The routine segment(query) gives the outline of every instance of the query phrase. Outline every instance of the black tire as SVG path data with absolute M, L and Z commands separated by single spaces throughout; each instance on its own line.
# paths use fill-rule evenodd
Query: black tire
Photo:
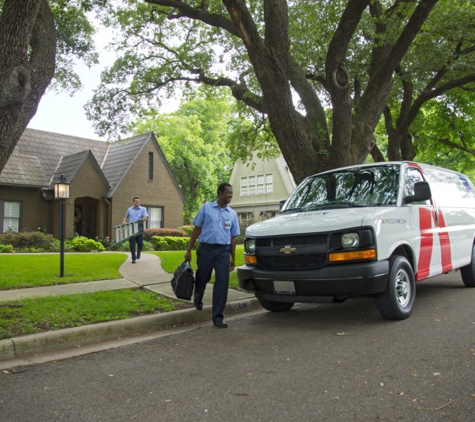
M 463 282 L 466 287 L 475 287 L 475 246 L 473 246 L 472 249 L 472 254 L 471 263 L 468 265 L 460 269 Z
M 258 298 L 259 301 L 262 307 L 267 310 L 273 312 L 282 312 L 289 311 L 294 305 L 294 303 L 290 302 L 281 302 L 269 301 Z
M 413 270 L 408 260 L 402 256 L 395 256 L 390 259 L 390 264 L 389 279 L 387 287 L 385 291 L 375 297 L 376 306 L 381 315 L 386 319 L 395 320 L 402 320 L 408 318 L 411 314 L 413 310 L 416 295 L 415 280 Z

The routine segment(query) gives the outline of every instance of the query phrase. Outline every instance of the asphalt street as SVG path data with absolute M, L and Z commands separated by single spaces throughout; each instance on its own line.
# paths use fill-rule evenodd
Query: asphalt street
M 286 313 L 253 312 L 228 318 L 229 328 L 222 331 L 208 324 L 198 324 L 146 341 L 83 356 L 36 365 L 4 369 L 0 376 L 0 421 L 290 421 L 472 421 L 475 413 L 475 290 L 464 287 L 457 272 L 418 284 L 415 312 L 409 319 L 397 322 L 382 320 L 371 299 L 352 300 L 342 304 L 300 305 Z

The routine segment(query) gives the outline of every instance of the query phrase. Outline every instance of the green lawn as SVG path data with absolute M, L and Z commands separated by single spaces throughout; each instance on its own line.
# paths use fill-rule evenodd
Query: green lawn
M 122 278 L 119 268 L 128 256 L 122 253 L 87 253 L 82 254 L 64 254 L 64 277 L 59 277 L 59 269 L 60 263 L 59 254 L 35 254 L 27 255 L 5 254 L 0 255 L 0 290 L 54 285 L 89 281 Z
M 126 319 L 152 313 L 168 312 L 177 309 L 187 308 L 192 306 L 186 303 L 162 297 L 150 292 L 128 289 L 124 290 L 47 297 L 22 299 L 14 301 L 0 302 L 0 339 L 56 330 L 95 323 Z
M 142 315 L 191 307 L 189 303 L 162 297 L 153 293 L 137 290 L 124 290 L 24 299 L 13 301 L 0 302 L 0 339 L 49 331 L 95 323 L 125 319 Z M 64 254 L 65 277 L 59 277 L 59 254 L 40 254 L 22 255 L 8 254 L 0 255 L 0 290 L 41 286 L 98 280 L 120 278 L 119 267 L 128 257 L 121 253 L 96 254 Z M 164 251 L 160 252 L 152 252 L 160 257 L 162 266 L 166 272 L 172 273 L 184 259 L 185 251 Z M 243 246 L 238 244 L 236 254 L 236 267 L 243 264 Z M 237 288 L 236 271 L 230 274 L 230 287 Z M 192 257 L 192 266 L 196 271 L 196 256 L 194 251 Z

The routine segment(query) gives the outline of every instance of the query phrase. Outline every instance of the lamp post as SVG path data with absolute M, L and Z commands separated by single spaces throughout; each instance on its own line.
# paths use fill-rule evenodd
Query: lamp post
M 54 191 L 55 199 L 60 199 L 60 277 L 64 277 L 64 238 L 65 210 L 65 200 L 69 198 L 69 183 L 66 182 L 66 177 L 62 174 L 59 180 L 54 186 Z

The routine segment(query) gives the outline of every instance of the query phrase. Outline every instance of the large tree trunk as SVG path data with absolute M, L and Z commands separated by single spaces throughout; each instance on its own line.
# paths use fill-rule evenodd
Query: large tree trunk
M 55 22 L 47 0 L 5 0 L 2 14 L 0 18 L 0 172 L 2 171 L 16 144 L 27 125 L 36 112 L 40 100 L 53 77 L 55 68 L 56 40 Z
M 322 118 L 322 108 L 317 96 L 301 98 L 306 110 L 315 110 L 302 115 L 297 111 L 293 102 L 291 86 L 300 94 L 307 90 L 298 88 L 303 86 L 300 68 L 294 63 L 289 51 L 287 0 L 264 0 L 265 39 L 262 39 L 243 0 L 222 0 L 246 48 L 262 91 L 264 108 L 282 153 L 295 179 L 298 183 L 310 174 L 344 165 L 361 163 L 373 149 L 375 142 L 374 131 L 386 105 L 391 92 L 394 71 L 401 61 L 435 4 L 438 0 L 421 0 L 398 39 L 391 45 L 377 43 L 372 53 L 369 81 L 362 95 L 355 106 L 350 75 L 345 64 L 349 46 L 362 14 L 371 5 L 371 12 L 376 17 L 382 12 L 379 3 L 368 0 L 349 0 L 328 50 L 325 67 L 326 73 L 322 84 L 330 95 L 333 113 L 333 122 L 331 139 Z M 380 26 L 380 32 L 384 33 L 385 28 Z

